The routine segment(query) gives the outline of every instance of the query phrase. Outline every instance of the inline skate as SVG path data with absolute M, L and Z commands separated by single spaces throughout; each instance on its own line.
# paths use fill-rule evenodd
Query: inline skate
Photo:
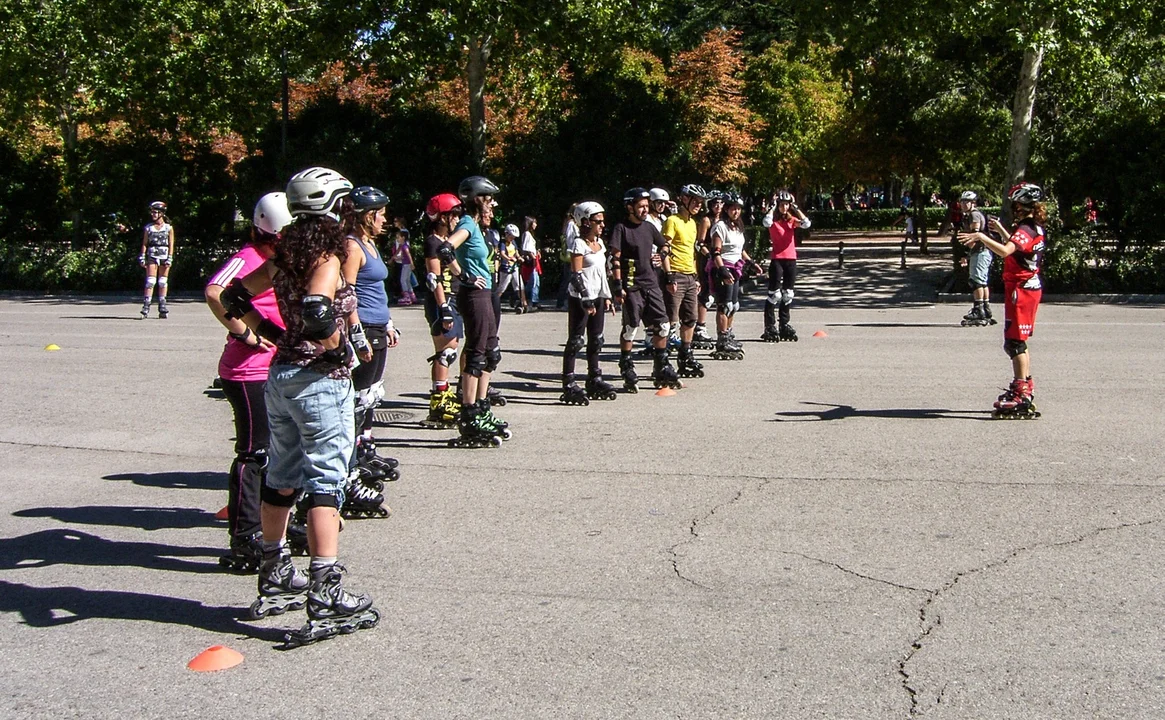
M 484 422 L 493 429 L 495 434 L 501 437 L 503 441 L 510 440 L 513 435 L 508 423 L 500 419 L 492 412 L 492 408 L 487 398 L 486 400 L 479 401 L 479 404 Z
M 619 367 L 624 386 L 625 392 L 632 394 L 638 393 L 638 388 L 637 386 L 639 379 L 634 367 L 634 361 L 631 356 L 629 351 L 623 351 L 622 355 L 619 361 Z
M 731 345 L 743 355 L 745 351 L 742 345 L 736 338 L 734 328 L 731 327 L 726 330 L 726 334 Z
M 560 402 L 569 405 L 587 406 L 590 402 L 588 395 L 576 382 L 573 374 L 568 374 L 563 376 L 563 393 L 560 397 Z
M 219 557 L 220 566 L 230 571 L 249 574 L 257 571 L 262 561 L 262 554 L 261 533 L 256 533 L 251 536 L 241 539 L 232 537 L 229 554 Z
M 711 357 L 716 360 L 743 360 L 744 356 L 743 350 L 735 342 L 728 333 L 722 333 L 717 342 L 716 349 L 712 352 Z
M 688 378 L 693 377 L 702 378 L 705 374 L 702 364 L 695 359 L 690 347 L 686 347 L 681 346 L 678 359 L 677 366 L 678 375 L 682 378 Z
M 345 490 L 345 498 L 340 510 L 340 516 L 353 519 L 377 517 L 384 518 L 388 517 L 390 512 L 383 495 L 360 480 L 358 472 L 350 475 Z
M 682 389 L 683 385 L 678 375 L 668 359 L 666 348 L 656 348 L 655 353 L 653 373 L 653 383 L 656 388 L 661 388 L 665 387 L 675 389 Z
M 963 316 L 960 326 L 987 326 L 996 324 L 996 321 L 987 314 L 984 307 L 980 304 L 976 303 L 970 312 Z
M 159 319 L 166 319 L 168 316 L 168 308 L 166 303 L 164 300 L 160 300 L 158 306 L 158 311 Z
M 143 305 L 140 311 L 141 319 L 147 319 L 149 315 L 150 307 L 151 303 L 147 300 Z
M 342 587 L 342 573 L 347 572 L 343 566 L 336 564 L 311 573 L 310 588 L 306 591 L 307 621 L 300 629 L 286 633 L 284 640 L 286 648 L 295 648 L 339 635 L 372 628 L 379 622 L 380 614 L 372 605 L 372 598 L 368 595 L 349 592 Z
M 508 401 L 492 384 L 487 391 L 487 398 L 491 407 L 504 407 Z
M 445 390 L 433 392 L 430 396 L 430 408 L 428 417 L 420 422 L 423 427 L 438 429 L 448 429 L 456 427 L 460 404 L 456 394 L 450 387 Z
M 449 441 L 449 447 L 466 448 L 500 447 L 503 441 L 501 436 L 485 418 L 478 403 L 463 404 L 460 412 L 458 428 L 459 436 Z
M 1033 394 L 1034 383 L 1030 377 L 1025 379 L 1015 379 L 994 404 L 993 418 L 1010 420 L 1014 419 L 1025 420 L 1035 419 L 1041 416 L 1035 407 Z
M 765 342 L 772 343 L 778 343 L 781 339 L 779 331 L 775 326 L 766 326 L 766 327 L 760 339 Z
M 250 606 L 248 612 L 251 619 L 261 619 L 270 615 L 279 615 L 289 610 L 297 610 L 303 607 L 307 601 L 309 579 L 293 565 L 289 552 L 282 548 L 279 552 L 264 556 L 258 570 L 258 597 Z
M 378 456 L 375 443 L 370 437 L 358 436 L 356 449 L 357 455 L 357 464 L 368 471 L 368 474 L 377 480 L 395 481 L 400 479 L 399 461 L 394 458 Z M 381 491 L 383 485 L 376 490 Z
M 787 342 L 798 342 L 798 337 L 796 331 L 792 326 L 786 323 L 780 326 L 778 332 L 780 341 Z
M 587 397 L 593 400 L 615 400 L 617 396 L 615 387 L 603 380 L 602 375 L 600 371 L 592 371 L 587 379 L 585 391 Z
M 704 350 L 712 350 L 715 346 L 715 340 L 709 335 L 705 324 L 698 324 L 695 329 L 691 345 L 693 349 Z

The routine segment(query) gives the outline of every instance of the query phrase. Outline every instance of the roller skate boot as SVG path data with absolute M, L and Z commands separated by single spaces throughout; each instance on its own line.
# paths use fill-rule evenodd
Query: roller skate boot
M 776 327 L 770 326 L 765 328 L 760 339 L 765 342 L 776 343 L 781 340 L 779 331 Z
M 492 408 L 488 399 L 479 401 L 480 410 L 483 421 L 487 426 L 491 428 L 495 435 L 499 436 L 504 440 L 508 440 L 512 438 L 512 432 L 509 428 L 509 424 L 498 417 L 492 412 Z
M 698 377 L 696 378 L 704 377 L 705 373 L 702 364 L 697 361 L 694 356 L 690 347 L 681 346 L 679 353 L 677 364 L 678 375 L 682 378 Z
M 682 389 L 683 385 L 676 371 L 668 359 L 666 348 L 656 348 L 655 351 L 653 375 L 653 383 L 656 388 L 663 388 Z
M 726 332 L 719 337 L 716 347 L 712 352 L 711 357 L 716 360 L 743 360 L 743 352 L 738 345 L 735 344 Z
M 962 326 L 985 326 L 991 324 L 983 312 L 981 304 L 976 303 L 970 312 L 963 316 L 961 323 Z
M 459 436 L 449 441 L 449 447 L 466 448 L 500 447 L 503 442 L 501 436 L 494 432 L 493 427 L 486 422 L 477 403 L 462 405 L 458 424 Z
M 623 351 L 619 363 L 619 367 L 624 386 L 625 393 L 635 394 L 639 391 L 637 386 L 639 379 L 634 367 L 634 361 L 631 356 L 629 351 Z
M 582 388 L 580 388 L 576 382 L 573 374 L 568 374 L 563 376 L 563 393 L 560 397 L 560 402 L 569 405 L 587 406 L 590 402 L 589 398 Z
M 1033 419 L 1041 417 L 1034 403 L 1033 392 L 1034 384 L 1030 377 L 1021 380 L 1015 379 L 1004 393 L 1000 395 L 994 405 L 993 418 L 998 419 Z
M 504 407 L 508 401 L 501 393 L 501 392 L 491 385 L 487 391 L 487 399 L 491 407 Z
M 219 558 L 220 566 L 230 571 L 249 574 L 257 571 L 262 561 L 262 555 L 261 532 L 245 538 L 232 538 L 230 544 L 230 553 Z
M 982 306 L 983 315 L 986 320 L 988 325 L 996 325 L 997 321 L 993 317 L 990 306 L 989 302 L 985 301 Z
M 160 300 L 158 307 L 158 314 L 160 319 L 166 319 L 168 316 L 168 308 L 166 303 L 164 300 Z
M 456 427 L 457 419 L 460 409 L 460 403 L 455 392 L 451 388 L 446 390 L 433 392 L 430 397 L 430 409 L 428 417 L 421 422 L 422 426 L 439 429 L 447 429 Z
M 700 350 L 710 350 L 714 348 L 715 342 L 713 338 L 708 334 L 706 325 L 702 324 L 698 324 L 695 329 L 692 341 L 692 348 Z
M 400 479 L 399 461 L 390 457 L 380 457 L 377 453 L 375 442 L 369 437 L 362 436 L 357 438 L 357 461 L 360 466 L 367 469 L 370 473 L 378 479 L 388 481 L 395 481 Z
M 340 510 L 341 516 L 349 519 L 378 517 L 385 518 L 389 516 L 390 510 L 385 504 L 384 495 L 359 480 L 358 472 L 350 475 L 345 490 L 345 498 Z
M 781 341 L 788 342 L 798 342 L 798 337 L 796 331 L 792 326 L 786 323 L 780 326 L 778 330 L 779 338 Z
M 141 319 L 147 319 L 149 315 L 151 302 L 147 301 L 142 305 L 142 307 L 140 311 Z
M 601 372 L 592 372 L 587 379 L 585 391 L 587 396 L 593 400 L 615 400 L 617 396 L 615 387 L 603 380 Z
M 339 635 L 372 628 L 379 622 L 380 614 L 372 605 L 372 599 L 369 595 L 352 593 L 342 587 L 342 573 L 347 572 L 343 566 L 338 564 L 317 570 L 313 570 L 309 589 L 306 594 L 307 614 L 307 623 L 298 630 L 287 633 L 284 639 L 286 648 L 295 648 Z
M 282 549 L 277 552 L 264 555 L 258 570 L 258 597 L 248 610 L 250 619 L 261 619 L 270 615 L 279 615 L 289 610 L 297 610 L 305 606 L 309 583 L 308 578 L 293 565 L 289 551 Z
M 729 327 L 726 332 L 729 344 L 743 356 L 744 352 L 744 349 L 740 342 L 736 339 L 734 328 Z

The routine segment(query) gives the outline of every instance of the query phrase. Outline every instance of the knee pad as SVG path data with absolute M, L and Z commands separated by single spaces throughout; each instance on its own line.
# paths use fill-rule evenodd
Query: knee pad
M 260 491 L 260 497 L 262 502 L 272 506 L 288 508 L 293 506 L 296 501 L 298 493 L 294 492 L 284 495 L 278 490 L 269 487 L 264 479 Z
M 634 342 L 638 331 L 638 326 L 625 325 L 621 335 L 621 339 L 626 342 Z
M 499 345 L 486 349 L 485 358 L 484 370 L 491 373 L 495 371 L 499 365 L 502 355 Z
M 465 372 L 475 377 L 480 377 L 486 368 L 486 358 L 483 352 L 472 350 L 467 350 L 465 357 Z
M 147 287 L 151 288 L 155 286 L 158 282 L 158 278 L 154 276 L 147 276 L 145 283 Z
M 457 350 L 453 348 L 445 348 L 445 349 L 427 358 L 428 362 L 437 364 L 447 368 L 452 366 L 456 360 L 457 356 Z
M 794 293 L 793 289 L 790 288 L 786 289 L 781 289 L 781 304 L 787 305 L 792 303 L 794 297 Z
M 314 507 L 328 507 L 339 510 L 339 500 L 336 495 L 327 493 L 313 493 L 305 496 L 305 507 L 309 510 Z
M 740 307 L 740 302 L 736 301 L 729 304 L 729 309 L 728 316 L 731 317 L 735 315 L 739 311 Z
M 774 305 L 783 303 L 783 292 L 779 290 L 770 290 L 767 294 L 767 302 Z
M 168 284 L 168 277 L 162 276 L 157 278 L 157 283 L 159 287 L 165 288 Z
M 585 343 L 583 336 L 579 335 L 571 335 L 568 339 L 566 346 L 566 351 L 568 355 L 573 355 L 583 348 Z
M 605 340 L 603 334 L 598 335 L 590 338 L 587 343 L 587 348 L 588 352 L 601 351 L 604 345 Z
M 375 409 L 385 397 L 386 393 L 383 380 L 380 380 L 373 384 L 370 389 L 372 393 L 372 408 Z
M 1027 346 L 1025 341 L 1006 339 L 1003 347 L 1009 358 L 1014 358 L 1019 355 L 1027 352 Z
M 670 334 L 671 324 L 667 322 L 663 322 L 656 326 L 654 330 L 655 337 L 667 338 Z

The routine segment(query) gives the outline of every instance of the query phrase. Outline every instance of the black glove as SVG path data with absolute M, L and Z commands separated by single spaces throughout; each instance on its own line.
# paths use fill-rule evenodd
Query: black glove
M 448 303 L 443 303 L 438 308 L 439 319 L 442 324 L 447 323 L 454 323 L 454 316 L 451 308 Z
M 621 278 L 611 278 L 609 282 L 610 288 L 613 296 L 618 297 L 623 294 L 624 290 Z
M 678 273 L 674 272 L 667 272 L 666 275 L 666 284 L 671 285 L 677 284 Z
M 580 301 L 582 306 L 585 310 L 589 310 L 596 307 L 596 302 L 592 299 L 586 299 Z
M 354 358 L 352 351 L 352 347 L 349 343 L 343 342 L 336 348 L 324 352 L 317 358 L 330 364 L 346 367 L 350 366 Z
M 716 270 L 718 276 L 720 280 L 724 281 L 728 281 L 733 279 L 733 274 L 730 268 L 726 266 L 719 266 Z

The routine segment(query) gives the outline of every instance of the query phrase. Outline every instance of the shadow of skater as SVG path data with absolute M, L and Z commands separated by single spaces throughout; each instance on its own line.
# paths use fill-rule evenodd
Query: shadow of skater
M 0 570 L 7 570 L 45 567 L 54 565 L 129 566 L 178 572 L 217 574 L 223 573 L 217 561 L 195 562 L 179 559 L 183 557 L 216 558 L 224 553 L 222 548 L 197 547 L 182 547 L 163 544 L 113 541 L 71 529 L 56 529 L 42 531 L 19 537 L 0 539 Z
M 841 420 L 851 418 L 913 419 L 941 419 L 990 420 L 990 411 L 912 408 L 908 409 L 881 409 L 861 410 L 849 405 L 839 405 L 826 403 L 802 402 L 803 405 L 817 406 L 826 409 L 818 410 L 781 412 L 776 413 L 777 417 L 767 422 L 805 422 Z
M 70 524 L 104 525 L 139 528 L 145 530 L 174 529 L 186 529 L 218 526 L 223 522 L 217 520 L 212 512 L 195 508 L 174 508 L 107 506 L 83 506 L 79 507 L 55 507 L 31 508 L 17 511 L 12 514 L 18 517 L 50 518 Z
M 185 472 L 172 472 L 148 473 L 121 473 L 106 475 L 102 479 L 116 481 L 130 481 L 139 486 L 150 487 L 180 489 L 216 490 L 226 490 L 228 485 L 228 477 L 226 472 L 211 472 L 207 471 Z
M 246 611 L 242 608 L 210 606 L 191 600 L 123 591 L 91 590 L 74 587 L 53 587 L 41 588 L 0 580 L 0 612 L 19 612 L 25 624 L 35 627 L 48 628 L 90 619 L 136 620 L 180 625 L 222 634 L 240 635 L 272 642 L 281 642 L 286 630 L 276 627 L 256 627 L 240 621 Z

